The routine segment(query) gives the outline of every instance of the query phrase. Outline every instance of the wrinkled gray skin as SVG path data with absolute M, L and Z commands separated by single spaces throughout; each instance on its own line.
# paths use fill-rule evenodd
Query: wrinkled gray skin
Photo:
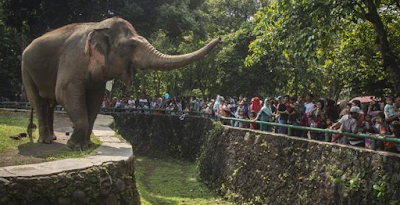
M 182 67 L 202 58 L 216 45 L 220 42 L 220 38 L 215 39 L 204 47 L 190 54 L 171 56 L 160 53 L 144 38 L 138 34 L 130 23 L 120 18 L 110 18 L 98 23 L 71 24 L 47 33 L 33 41 L 23 52 L 22 63 L 22 75 L 28 98 L 36 111 L 39 123 L 39 142 L 46 143 L 52 143 L 55 138 L 53 130 L 53 120 L 54 108 L 58 103 L 64 107 L 74 126 L 74 131 L 68 142 L 69 147 L 76 150 L 84 150 L 92 145 L 90 138 L 94 122 L 101 106 L 105 90 L 105 84 L 107 80 L 118 78 L 130 84 L 135 68 L 148 69 L 169 70 Z

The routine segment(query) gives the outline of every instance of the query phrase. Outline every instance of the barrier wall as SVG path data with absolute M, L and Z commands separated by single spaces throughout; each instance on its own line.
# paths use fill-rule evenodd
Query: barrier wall
M 375 151 L 367 149 L 316 141 L 270 133 L 224 126 L 206 119 L 189 117 L 182 121 L 176 116 L 165 116 L 121 114 L 117 114 L 115 118 L 120 133 L 133 144 L 135 152 L 146 153 L 155 156 L 173 156 L 193 160 L 197 158 L 198 167 L 201 179 L 215 189 L 238 204 L 248 203 L 253 204 L 326 204 L 380 204 L 384 205 L 393 204 L 400 204 L 400 158 L 398 154 Z
M 111 116 L 98 115 L 94 126 L 93 133 L 103 143 L 99 147 L 88 156 L 83 158 L 67 159 L 37 164 L 3 167 L 0 168 L 0 205 L 109 205 L 140 205 L 140 198 L 135 184 L 134 165 L 134 158 L 131 145 L 122 140 L 115 137 L 115 132 L 108 127 L 113 121 Z

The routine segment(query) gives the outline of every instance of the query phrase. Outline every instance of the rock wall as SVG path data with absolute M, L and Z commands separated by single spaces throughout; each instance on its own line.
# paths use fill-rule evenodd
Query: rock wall
M 400 204 L 400 155 L 385 152 L 381 152 L 348 146 L 327 143 L 269 133 L 223 126 L 219 123 L 210 124 L 208 120 L 197 118 L 188 118 L 183 121 L 179 121 L 178 117 L 168 116 L 119 115 L 116 119 L 117 125 L 122 135 L 131 142 L 136 151 L 142 153 L 169 155 L 197 160 L 200 176 L 202 180 L 237 204 L 271 204 L 288 205 L 299 204 L 348 205 L 352 204 L 367 205 L 374 204 L 389 205 Z M 171 151 L 170 146 L 176 147 Z
M 80 204 L 101 205 L 140 205 L 140 198 L 137 191 L 135 183 L 134 168 L 133 157 L 129 161 L 109 162 L 99 166 L 95 166 L 87 169 L 68 171 L 57 174 L 43 176 L 21 177 L 0 177 L 0 205 L 76 205 Z
M 116 137 L 114 131 L 109 128 L 114 119 L 110 116 L 98 115 L 93 130 L 94 135 L 103 143 L 89 155 L 82 158 L 76 158 L 64 159 L 36 164 L 29 164 L 16 166 L 0 167 L 0 205 L 111 205 L 140 205 L 140 199 L 138 191 L 136 187 L 134 171 L 134 157 L 131 145 Z
M 165 115 L 152 115 L 125 113 L 113 114 L 115 121 L 117 130 L 125 139 L 131 143 L 136 154 L 144 154 L 155 157 L 168 156 L 186 159 L 191 161 L 195 161 L 203 142 L 204 137 L 213 126 L 213 122 L 208 119 L 197 117 L 187 117 L 183 120 L 179 120 L 179 116 Z
M 269 133 L 224 127 L 217 124 L 207 136 L 199 160 L 200 178 L 219 190 L 233 201 L 240 203 L 246 202 L 252 204 L 322 204 L 326 205 L 333 204 L 354 204 L 361 205 L 380 204 L 384 205 L 393 204 L 400 204 L 400 160 L 399 155 L 346 146 L 338 145 Z

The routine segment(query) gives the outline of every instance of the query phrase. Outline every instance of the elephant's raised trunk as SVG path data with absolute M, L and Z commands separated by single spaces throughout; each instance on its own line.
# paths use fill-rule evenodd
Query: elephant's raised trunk
M 140 59 L 137 59 L 137 66 L 143 69 L 147 68 L 159 70 L 171 70 L 177 68 L 179 68 L 194 62 L 200 59 L 206 55 L 211 50 L 221 41 L 220 37 L 213 40 L 202 48 L 194 52 L 188 54 L 180 55 L 167 55 L 162 53 L 157 50 L 146 40 L 142 43 L 143 48 L 141 48 L 142 55 L 140 55 Z

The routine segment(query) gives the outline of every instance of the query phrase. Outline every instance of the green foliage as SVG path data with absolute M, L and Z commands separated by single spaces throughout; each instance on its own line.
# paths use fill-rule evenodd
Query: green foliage
M 11 28 L 6 25 L 5 20 L 4 12 L 2 8 L 2 2 L 0 2 L 0 30 L 3 32 L 0 32 L 0 96 L 6 96 L 10 97 L 20 90 L 21 75 L 20 72 L 20 61 L 18 58 L 21 52 L 21 50 L 18 45 L 14 40 L 15 36 L 15 32 Z
M 400 77 L 399 61 L 400 57 L 400 30 L 399 4 L 392 0 L 377 1 L 367 4 L 367 0 L 287 1 L 249 0 L 171 0 L 167 1 L 157 0 L 152 1 L 142 0 L 71 1 L 51 0 L 4 0 L 0 5 L 0 29 L 4 31 L 0 35 L 0 92 L 9 95 L 18 92 L 21 80 L 19 55 L 32 39 L 52 29 L 71 23 L 79 22 L 98 21 L 111 16 L 119 16 L 130 21 L 139 33 L 148 39 L 159 50 L 168 54 L 181 54 L 191 52 L 201 47 L 215 37 L 221 36 L 224 42 L 211 52 L 205 59 L 181 69 L 167 72 L 147 70 L 137 70 L 131 87 L 126 89 L 124 84 L 117 80 L 114 86 L 113 96 L 121 96 L 129 94 L 137 95 L 144 92 L 152 96 L 161 95 L 167 92 L 172 95 L 196 95 L 205 98 L 219 94 L 236 96 L 240 94 L 251 96 L 255 93 L 262 95 L 275 95 L 285 93 L 291 95 L 313 93 L 317 96 L 324 96 L 335 99 L 352 97 L 358 95 L 372 95 L 393 94 L 398 87 L 396 79 Z M 387 49 L 383 43 L 386 32 L 388 44 Z M 379 31 L 379 21 L 384 25 Z
M 384 198 L 385 195 L 386 183 L 385 181 L 381 181 L 380 183 L 376 184 L 373 185 L 373 188 L 376 192 L 378 198 L 380 199 Z
M 327 1 L 323 2 L 315 0 L 316 1 L 275 1 L 258 12 L 254 19 L 255 24 L 253 33 L 256 37 L 249 47 L 252 53 L 246 58 L 246 65 L 250 66 L 261 63 L 268 64 L 282 72 L 288 81 L 287 87 L 281 87 L 281 92 L 293 94 L 309 92 L 337 99 L 342 90 L 351 89 L 352 95 L 380 95 L 384 89 L 393 89 L 388 73 L 384 68 L 376 42 L 377 35 L 373 25 L 363 19 L 357 10 L 359 4 L 363 7 L 363 1 Z M 384 20 L 390 18 L 395 21 L 388 22 L 389 39 L 397 35 L 391 27 L 399 27 L 398 16 L 393 15 L 400 8 L 390 5 L 391 11 L 383 10 L 379 17 Z M 395 50 L 399 48 L 399 43 L 394 40 L 390 42 Z M 389 2 L 382 2 L 377 8 L 388 8 Z

